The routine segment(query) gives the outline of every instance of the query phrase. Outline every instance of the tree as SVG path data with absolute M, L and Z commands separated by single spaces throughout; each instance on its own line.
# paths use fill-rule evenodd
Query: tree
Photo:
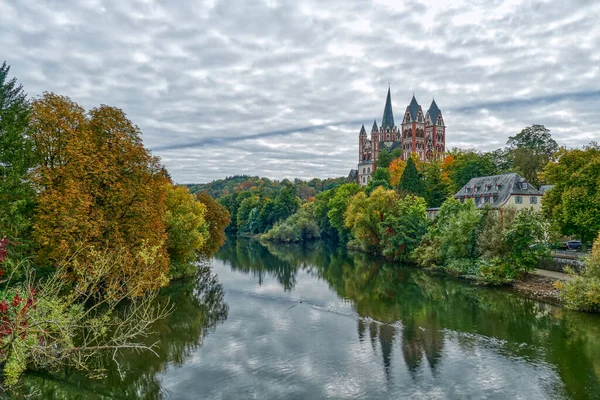
M 391 189 L 390 180 L 391 179 L 389 169 L 381 167 L 383 168 L 377 168 L 375 172 L 372 175 L 366 188 L 366 193 L 369 194 L 377 187 L 382 187 L 385 189 Z
M 444 177 L 442 173 L 442 166 L 440 162 L 436 161 L 431 161 L 433 162 L 426 163 L 423 168 L 424 184 L 424 197 L 429 207 L 440 207 L 443 202 L 450 196 L 453 194 L 451 189 L 452 185 L 449 179 Z
M 381 168 L 388 168 L 390 164 L 394 159 L 399 159 L 402 155 L 402 149 L 396 149 L 389 151 L 383 147 L 377 156 L 376 169 Z
M 407 163 L 400 158 L 397 158 L 392 161 L 389 166 L 390 178 L 390 183 L 392 187 L 397 187 L 399 183 Z
M 398 195 L 394 191 L 385 189 L 378 187 L 368 196 L 363 192 L 356 194 L 352 199 L 348 206 L 345 219 L 345 226 L 350 229 L 354 238 L 350 245 L 365 251 L 376 252 L 381 250 L 382 233 L 380 230 L 380 224 L 384 221 L 386 213 L 393 209 L 398 199 Z
M 0 364 L 3 370 L 3 387 L 18 384 L 18 378 L 27 368 L 51 370 L 68 367 L 84 371 L 96 376 L 103 371 L 97 367 L 99 359 L 108 351 L 112 353 L 114 359 L 121 351 L 155 351 L 156 343 L 149 345 L 144 342 L 155 322 L 166 317 L 171 310 L 169 305 L 159 305 L 155 303 L 156 293 L 147 296 L 137 297 L 137 288 L 125 283 L 119 288 L 114 288 L 113 295 L 98 297 L 98 289 L 111 279 L 124 264 L 132 263 L 131 267 L 143 269 L 152 256 L 148 253 L 134 261 L 129 255 L 110 251 L 92 251 L 94 255 L 84 270 L 75 264 L 79 263 L 75 257 L 67 257 L 67 261 L 58 262 L 55 272 L 45 279 L 36 282 L 31 275 L 24 281 L 0 291 L 0 340 L 2 347 L 0 354 Z M 75 286 L 72 279 L 72 268 L 79 273 Z
M 35 192 L 27 174 L 34 165 L 33 144 L 27 135 L 27 130 L 30 114 L 30 105 L 23 90 L 22 85 L 18 85 L 16 78 L 8 79 L 10 68 L 4 62 L 0 68 L 0 211 L 0 238 L 6 237 L 13 243 L 18 244 L 10 248 L 11 261 L 5 261 L 5 268 L 11 272 L 18 263 L 16 260 L 25 258 L 25 253 L 31 250 L 30 231 L 35 200 Z
M 386 213 L 384 220 L 379 227 L 382 238 L 382 255 L 398 260 L 406 260 L 413 250 L 419 246 L 422 238 L 427 231 L 428 223 L 426 212 L 427 204 L 423 198 L 415 196 L 408 195 L 403 198 L 399 198 L 393 209 Z
M 591 255 L 586 259 L 584 268 L 581 274 L 573 274 L 573 280 L 562 282 L 557 282 L 560 298 L 568 309 L 591 312 L 600 312 L 600 236 L 598 236 L 594 243 Z
M 208 226 L 205 220 L 206 207 L 201 202 L 197 201 L 195 196 L 189 193 L 187 187 L 177 186 L 173 186 L 169 184 L 167 188 L 165 221 L 167 236 L 167 248 L 170 258 L 170 272 L 172 277 L 178 277 L 186 275 L 195 270 L 192 264 L 197 258 L 197 252 L 207 243 L 209 234 Z
M 230 222 L 230 215 L 226 208 L 218 203 L 218 202 L 209 195 L 205 193 L 201 193 L 197 195 L 198 201 L 203 204 L 206 209 L 204 216 L 204 218 L 208 226 L 208 239 L 200 250 L 201 256 L 208 257 L 222 246 L 226 239 L 225 234 L 225 229 Z
M 542 182 L 539 175 L 547 164 L 553 159 L 554 155 L 558 150 L 558 144 L 552 138 L 549 130 L 542 125 L 533 125 L 524 129 L 518 134 L 509 138 L 507 142 L 509 152 L 515 169 L 533 185 L 537 188 Z
M 478 152 L 471 150 L 466 150 L 453 149 L 444 163 L 444 170 L 453 183 L 452 193 L 455 193 L 467 183 L 471 179 L 477 177 L 494 175 L 498 173 L 493 161 L 491 154 Z
M 257 195 L 253 195 L 244 199 L 240 204 L 237 213 L 236 220 L 237 228 L 239 232 L 248 233 L 250 232 L 250 228 L 249 224 L 251 213 L 253 209 L 259 210 L 260 205 L 260 199 Z
M 548 164 L 543 172 L 547 182 L 555 186 L 544 195 L 542 206 L 543 214 L 550 218 L 564 235 L 577 235 L 585 245 L 596 236 L 600 230 L 600 163 L 600 149 L 591 146 L 584 149 L 562 150 L 558 153 L 558 160 Z
M 274 200 L 273 218 L 271 220 L 276 221 L 282 220 L 290 216 L 296 212 L 299 208 L 301 203 L 296 194 L 295 188 L 291 185 L 287 185 L 280 191 L 278 195 Z
M 346 212 L 350 202 L 355 195 L 363 190 L 357 183 L 350 183 L 342 185 L 338 188 L 334 196 L 329 201 L 329 210 L 327 214 L 330 222 L 331 226 L 337 230 L 339 236 L 342 241 L 348 241 L 350 238 L 350 231 L 345 224 Z
M 424 192 L 424 186 L 422 181 L 421 176 L 416 167 L 414 160 L 410 157 L 407 162 L 404 170 L 398 187 L 401 192 L 409 193 L 418 196 L 423 196 Z
M 54 264 L 68 255 L 75 255 L 82 268 L 88 265 L 94 249 L 109 249 L 128 254 L 133 260 L 146 251 L 153 253 L 154 263 L 143 268 L 133 267 L 133 263 L 125 263 L 102 289 L 122 286 L 124 281 L 137 288 L 138 295 L 168 283 L 169 258 L 167 253 L 165 223 L 167 179 L 157 158 L 152 156 L 142 145 L 139 129 L 129 121 L 121 110 L 106 106 L 93 109 L 87 116 L 81 107 L 66 97 L 46 92 L 42 97 L 33 101 L 30 131 L 40 162 L 34 172 L 38 195 L 33 235 L 39 248 L 38 262 Z
M 315 219 L 320 229 L 322 235 L 331 238 L 338 238 L 337 231 L 331 224 L 328 216 L 329 208 L 329 201 L 335 196 L 337 189 L 332 189 L 319 193 L 314 200 L 314 213 Z

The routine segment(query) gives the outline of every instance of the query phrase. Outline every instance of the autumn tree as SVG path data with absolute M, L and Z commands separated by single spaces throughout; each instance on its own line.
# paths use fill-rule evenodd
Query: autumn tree
M 208 226 L 208 238 L 204 245 L 200 251 L 201 255 L 207 257 L 220 248 L 226 240 L 225 233 L 225 229 L 230 222 L 230 217 L 229 213 L 225 207 L 221 205 L 209 195 L 205 193 L 197 194 L 198 201 L 203 204 L 206 210 L 204 218 Z
M 11 246 L 10 253 L 16 256 L 9 261 L 5 261 L 5 268 L 11 270 L 17 262 L 16 258 L 24 258 L 26 252 L 30 250 L 29 232 L 31 227 L 31 221 L 35 199 L 35 192 L 28 178 L 29 169 L 34 165 L 34 160 L 32 148 L 32 141 L 28 138 L 26 130 L 28 125 L 30 113 L 30 105 L 23 90 L 22 85 L 18 84 L 16 78 L 9 79 L 10 67 L 3 63 L 0 67 L 0 239 L 6 237 L 15 245 Z
M 113 249 L 126 253 L 121 257 L 134 259 L 147 251 L 152 253 L 154 262 L 142 269 L 132 266 L 136 264 L 128 261 L 106 285 L 120 287 L 126 282 L 136 287 L 139 294 L 168 283 L 169 258 L 166 249 L 166 234 L 164 220 L 166 209 L 166 191 L 168 181 L 157 158 L 152 156 L 143 146 L 138 127 L 132 124 L 120 109 L 103 105 L 87 113 L 69 98 L 46 92 L 42 97 L 33 101 L 30 131 L 41 164 L 34 170 L 35 182 L 39 193 L 34 226 L 34 237 L 39 247 L 38 260 L 53 263 L 75 253 L 81 265 L 89 265 L 90 248 Z
M 548 163 L 553 159 L 554 155 L 558 150 L 558 145 L 554 139 L 550 136 L 550 130 L 541 125 L 534 124 L 522 130 L 519 134 L 510 137 L 507 143 L 510 158 L 515 169 L 533 185 L 536 187 L 543 183 L 540 179 L 540 174 Z
M 389 165 L 388 169 L 390 173 L 390 183 L 392 187 L 397 187 L 399 183 L 407 163 L 400 158 L 396 158 Z

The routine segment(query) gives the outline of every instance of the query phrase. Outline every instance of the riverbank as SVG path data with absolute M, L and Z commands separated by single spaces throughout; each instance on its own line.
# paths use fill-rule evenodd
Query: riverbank
M 559 296 L 559 292 L 555 285 L 558 280 L 567 280 L 566 278 L 562 279 L 555 277 L 534 273 L 529 275 L 523 280 L 515 280 L 510 288 L 510 290 L 524 297 L 539 301 L 546 302 L 555 305 L 562 305 Z

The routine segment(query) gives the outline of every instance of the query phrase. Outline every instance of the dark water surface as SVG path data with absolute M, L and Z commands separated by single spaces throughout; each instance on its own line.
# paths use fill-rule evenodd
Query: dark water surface
M 177 306 L 169 319 L 158 324 L 149 342 L 160 340 L 159 357 L 149 354 L 125 354 L 120 357 L 122 380 L 107 357 L 108 377 L 102 380 L 88 380 L 76 371 L 55 375 L 29 374 L 21 391 L 47 398 L 91 398 L 258 399 L 523 399 L 600 398 L 600 317 L 568 312 L 560 308 L 519 297 L 503 290 L 480 288 L 392 264 L 318 243 L 307 246 L 264 246 L 249 240 L 231 239 L 220 251 L 212 262 L 212 270 L 204 267 L 195 279 L 172 285 L 162 293 L 163 299 L 168 299 Z

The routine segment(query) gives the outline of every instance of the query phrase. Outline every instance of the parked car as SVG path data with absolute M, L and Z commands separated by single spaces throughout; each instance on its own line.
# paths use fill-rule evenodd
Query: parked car
M 573 250 L 577 250 L 582 248 L 582 242 L 579 240 L 570 240 L 565 243 L 567 247 L 567 249 Z

